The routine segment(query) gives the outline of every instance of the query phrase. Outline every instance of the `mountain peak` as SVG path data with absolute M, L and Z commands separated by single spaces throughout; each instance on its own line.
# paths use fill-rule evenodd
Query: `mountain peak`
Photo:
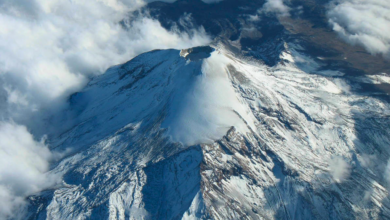
M 180 56 L 184 57 L 186 60 L 195 61 L 201 60 L 210 57 L 212 52 L 216 50 L 215 49 L 209 46 L 198 46 L 200 47 L 195 47 L 181 50 L 180 52 Z
M 375 98 L 366 100 L 342 92 L 339 81 L 325 76 L 309 74 L 299 69 L 295 62 L 280 62 L 274 68 L 236 56 L 220 45 L 217 50 L 209 46 L 181 50 L 162 50 L 145 53 L 122 65 L 112 67 L 104 75 L 94 78 L 84 90 L 73 96 L 71 110 L 67 113 L 76 123 L 71 129 L 52 139 L 54 147 L 71 152 L 67 158 L 62 160 L 51 172 L 63 174 L 64 186 L 60 186 L 49 193 L 30 198 L 33 205 L 32 212 L 54 219 L 74 219 L 78 218 L 105 219 L 127 216 L 137 219 L 287 219 L 293 212 L 297 219 L 311 219 L 315 216 L 328 216 L 330 204 L 340 219 L 349 219 L 352 213 L 354 217 L 366 210 L 365 204 L 360 203 L 372 182 L 381 182 L 381 178 L 369 174 L 362 166 L 350 166 L 355 159 L 351 152 L 362 151 L 366 153 L 369 149 L 352 144 L 358 134 L 353 119 L 358 112 L 372 113 L 363 105 L 350 105 L 366 101 L 375 106 L 382 106 L 388 112 L 390 107 Z M 386 191 L 372 191 L 374 198 L 386 199 Z M 365 125 L 382 126 L 386 132 L 390 128 L 373 121 L 365 121 Z M 290 56 L 303 57 L 293 48 L 289 48 Z M 366 138 L 377 138 L 377 134 L 365 129 L 368 134 Z M 359 205 L 352 209 L 345 201 L 351 201 Z M 349 172 L 363 173 L 349 179 Z M 341 192 L 337 187 L 343 187 Z M 314 198 L 315 202 L 307 199 Z

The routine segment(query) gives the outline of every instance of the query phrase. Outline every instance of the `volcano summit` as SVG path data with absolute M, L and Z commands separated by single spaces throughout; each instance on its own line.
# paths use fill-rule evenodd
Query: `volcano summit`
M 345 219 L 375 216 L 386 218 L 390 216 L 384 178 L 367 168 L 365 155 L 374 150 L 389 151 L 383 143 L 388 141 L 389 120 L 378 120 L 389 115 L 390 106 L 381 100 L 350 94 L 339 79 L 333 79 L 326 76 L 309 74 L 298 68 L 295 59 L 302 56 L 295 49 L 285 46 L 278 65 L 270 67 L 260 62 L 238 57 L 220 43 L 211 47 L 202 47 L 183 50 L 160 50 L 143 54 L 124 64 L 113 67 L 100 77 L 94 78 L 84 90 L 71 97 L 68 115 L 77 115 L 77 124 L 65 132 L 51 139 L 56 150 L 71 149 L 72 154 L 57 164 L 50 172 L 63 175 L 63 183 L 55 189 L 46 191 L 39 196 L 30 197 L 32 218 L 69 219 L 242 219 Z M 366 140 L 359 139 L 359 125 L 355 122 L 363 115 L 373 118 L 364 125 L 382 129 L 381 134 L 371 129 L 365 130 Z M 387 160 L 382 154 L 368 166 L 376 167 Z M 368 148 L 365 142 L 376 143 Z
M 388 55 L 390 50 L 389 25 L 390 4 L 386 1 L 340 0 L 168 0 L 53 1 L 37 0 L 32 3 L 0 3 L 0 42 L 1 72 L 0 112 L 4 120 L 0 122 L 0 219 L 93 219 L 125 220 L 130 219 L 284 219 L 288 220 L 319 219 L 390 219 L 390 64 Z

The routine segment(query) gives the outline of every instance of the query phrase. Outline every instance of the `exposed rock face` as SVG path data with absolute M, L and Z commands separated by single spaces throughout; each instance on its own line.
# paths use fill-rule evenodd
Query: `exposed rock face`
M 197 47 L 186 49 L 181 50 L 180 52 L 180 56 L 184 57 L 186 60 L 195 61 L 196 61 L 208 58 L 214 50 L 212 47 L 208 46 L 200 46 L 202 47 Z
M 274 68 L 237 57 L 220 45 L 215 51 L 210 47 L 202 47 L 185 50 L 164 50 L 145 53 L 124 64 L 110 68 L 107 73 L 92 80 L 83 91 L 72 96 L 70 109 L 66 113 L 76 119 L 72 127 L 61 133 L 50 135 L 51 144 L 56 151 L 67 150 L 70 154 L 52 168 L 51 172 L 63 177 L 63 185 L 30 198 L 30 219 L 372 219 L 389 219 L 390 215 L 387 181 L 384 175 L 389 154 L 390 105 L 380 99 L 352 94 L 344 88 L 342 80 L 320 75 L 311 74 L 300 69 L 294 61 L 303 56 L 286 44 L 280 57 L 281 62 Z

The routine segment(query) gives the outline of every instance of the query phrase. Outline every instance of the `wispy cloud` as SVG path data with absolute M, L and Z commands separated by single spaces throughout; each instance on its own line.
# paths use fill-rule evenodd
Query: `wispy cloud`
M 335 156 L 329 161 L 329 166 L 330 172 L 335 182 L 342 182 L 346 180 L 349 177 L 350 173 L 350 166 L 343 158 Z
M 284 1 L 285 0 L 267 0 L 267 1 L 260 10 L 260 12 L 267 13 L 273 13 L 277 15 L 278 16 L 289 16 L 291 8 L 286 5 Z

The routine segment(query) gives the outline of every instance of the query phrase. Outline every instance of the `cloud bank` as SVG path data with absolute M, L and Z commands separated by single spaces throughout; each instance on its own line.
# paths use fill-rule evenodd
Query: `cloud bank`
M 336 31 L 341 37 L 345 41 L 353 45 L 359 45 L 365 48 L 370 54 L 382 54 L 385 58 L 390 59 L 390 2 L 387 0 L 335 0 L 330 4 L 328 14 L 329 22 L 332 26 L 334 31 Z
M 43 106 L 50 105 L 61 97 L 65 97 L 81 88 L 87 81 L 90 76 L 101 74 L 110 66 L 124 62 L 139 54 L 153 49 L 178 48 L 185 48 L 209 43 L 209 39 L 202 28 L 183 33 L 176 30 L 165 30 L 158 21 L 152 19 L 147 16 L 131 17 L 129 13 L 142 6 L 143 2 L 139 0 L 119 1 L 114 0 L 76 1 L 55 0 L 47 1 L 20 1 L 1 1 L 0 28 L 0 73 L 3 86 L 2 96 L 6 98 L 8 104 L 2 112 L 2 117 L 10 117 L 17 120 L 26 115 L 24 111 L 36 111 Z M 126 20 L 129 16 L 132 20 Z
M 35 141 L 33 137 L 28 131 L 26 127 L 10 123 L 0 122 L 0 219 L 5 219 L 16 213 L 23 214 L 19 211 L 14 210 L 24 206 L 24 197 L 32 193 L 34 193 L 52 184 L 52 182 L 45 173 L 48 169 L 49 165 L 48 161 L 50 160 L 52 156 L 48 148 L 43 144 L 45 143 Z M 20 218 L 23 216 L 13 216 L 16 218 Z
M 80 0 L 0 0 L 0 118 L 0 218 L 7 216 L 17 208 L 23 206 L 24 197 L 47 186 L 43 183 L 50 182 L 45 175 L 51 156 L 47 146 L 36 140 L 42 137 L 32 137 L 29 131 L 23 124 L 32 125 L 31 119 L 32 115 L 39 115 L 42 109 L 57 108 L 65 103 L 67 97 L 80 89 L 86 84 L 90 77 L 101 74 L 109 67 L 126 61 L 141 53 L 155 49 L 175 48 L 180 49 L 207 44 L 211 41 L 202 27 L 192 29 L 181 32 L 177 29 L 165 30 L 158 21 L 151 18 L 146 14 L 132 13 L 152 0 L 92 0 L 88 1 Z M 191 23 L 191 19 L 188 15 L 179 22 Z M 9 173 L 9 167 L 13 167 L 13 172 Z

